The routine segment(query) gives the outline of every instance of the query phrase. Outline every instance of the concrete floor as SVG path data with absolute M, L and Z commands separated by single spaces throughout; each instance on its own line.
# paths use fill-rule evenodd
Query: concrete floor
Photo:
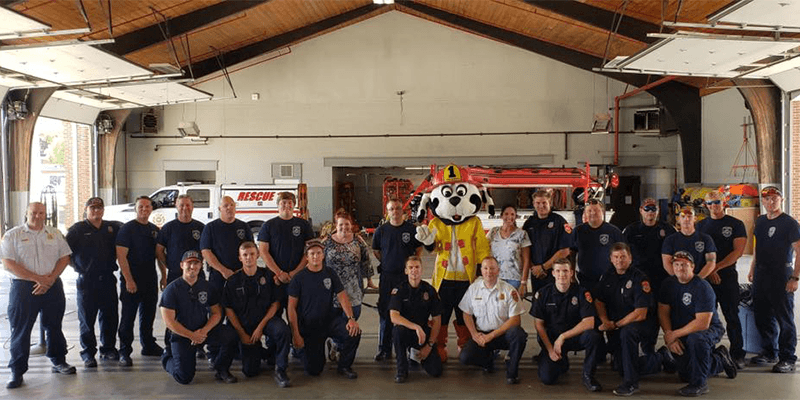
M 9 327 L 6 318 L 8 280 L 3 278 L 0 284 L 0 309 L 3 321 L 0 325 L 0 339 L 4 343 L 0 359 L 2 366 L 0 396 L 12 398 L 117 398 L 308 398 L 550 398 L 608 398 L 621 379 L 606 364 L 598 368 L 597 379 L 605 386 L 601 393 L 587 393 L 581 384 L 579 371 L 582 354 L 571 355 L 572 369 L 556 386 L 544 386 L 537 380 L 537 368 L 531 363 L 531 356 L 539 351 L 535 336 L 532 317 L 523 315 L 523 326 L 531 336 L 520 369 L 521 385 L 505 385 L 504 372 L 500 367 L 495 374 L 485 375 L 480 369 L 460 366 L 455 358 L 454 337 L 450 341 L 450 360 L 441 379 L 430 378 L 422 372 L 412 372 L 408 382 L 402 385 L 393 383 L 395 369 L 392 362 L 378 364 L 372 361 L 376 349 L 378 318 L 374 309 L 367 307 L 363 310 L 360 323 L 364 332 L 354 368 L 359 374 L 359 379 L 351 381 L 338 376 L 330 363 L 320 377 L 313 378 L 304 375 L 300 364 L 290 358 L 289 376 L 292 380 L 292 388 L 279 390 L 272 379 L 271 371 L 264 370 L 261 376 L 247 380 L 241 373 L 239 363 L 235 361 L 232 370 L 240 379 L 239 384 L 227 385 L 215 381 L 213 375 L 202 362 L 193 383 L 186 386 L 178 384 L 163 370 L 157 357 L 138 356 L 138 343 L 135 343 L 134 366 L 129 369 L 120 368 L 115 363 L 101 364 L 95 369 L 84 369 L 79 355 L 78 324 L 75 308 L 74 272 L 69 267 L 63 276 L 67 299 L 67 310 L 64 320 L 64 330 L 70 349 L 67 360 L 79 369 L 75 376 L 63 376 L 51 374 L 49 360 L 42 356 L 32 357 L 23 387 L 9 392 L 3 387 L 9 372 L 7 368 Z M 800 373 L 781 375 L 770 373 L 768 367 L 747 367 L 732 381 L 722 375 L 709 380 L 711 392 L 703 398 L 736 399 L 779 399 L 800 397 Z M 640 384 L 641 390 L 636 396 L 640 398 L 663 398 L 677 396 L 676 390 L 683 385 L 675 375 L 662 374 L 643 378 Z M 739 262 L 740 277 L 745 279 L 749 257 Z M 164 325 L 159 316 L 156 321 L 155 332 L 163 332 Z M 377 295 L 367 295 L 364 302 L 375 305 Z

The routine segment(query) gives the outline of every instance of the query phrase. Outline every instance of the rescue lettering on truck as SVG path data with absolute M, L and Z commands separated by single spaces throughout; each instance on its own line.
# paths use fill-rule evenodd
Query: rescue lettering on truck
M 276 192 L 272 191 L 253 191 L 249 192 L 240 192 L 236 198 L 236 202 L 247 201 L 274 201 Z

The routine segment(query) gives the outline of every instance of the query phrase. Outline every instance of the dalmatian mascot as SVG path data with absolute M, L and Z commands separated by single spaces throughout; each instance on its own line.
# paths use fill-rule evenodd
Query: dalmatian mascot
M 481 221 L 476 215 L 485 202 L 490 214 L 494 215 L 494 205 L 486 189 L 471 181 L 467 170 L 451 164 L 436 174 L 432 181 L 432 188 L 419 199 L 415 217 L 419 223 L 425 219 L 429 208 L 434 217 L 427 225 L 418 226 L 415 237 L 422 243 L 428 251 L 436 253 L 436 260 L 432 280 L 432 284 L 439 294 L 442 306 L 442 326 L 436 339 L 437 349 L 443 362 L 447 360 L 446 346 L 448 333 L 447 325 L 454 310 L 456 315 L 454 324 L 458 337 L 457 343 L 460 350 L 467 342 L 470 335 L 463 321 L 463 316 L 458 305 L 469 286 L 475 279 L 482 260 L 491 255 L 491 248 L 484 231 Z

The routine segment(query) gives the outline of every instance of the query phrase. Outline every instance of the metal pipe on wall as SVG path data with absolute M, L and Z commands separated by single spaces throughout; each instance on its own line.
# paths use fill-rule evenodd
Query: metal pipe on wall
M 92 190 L 93 196 L 99 196 L 99 138 L 98 119 L 92 126 Z
M 7 94 L 0 103 L 0 158 L 2 158 L 1 166 L 2 172 L 2 226 L 0 226 L 0 231 L 4 234 L 9 228 L 10 213 L 9 204 L 10 193 L 9 178 L 10 180 L 8 162 L 9 158 L 8 149 L 9 144 L 8 121 L 7 110 L 6 106 Z

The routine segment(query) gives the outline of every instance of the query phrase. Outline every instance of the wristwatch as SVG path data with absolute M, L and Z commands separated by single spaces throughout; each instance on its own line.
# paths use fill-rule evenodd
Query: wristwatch
M 428 342 L 427 345 L 432 348 L 436 345 L 435 344 L 434 342 Z
M 789 280 L 790 279 L 791 280 L 800 281 L 800 277 L 796 276 L 790 276 Z

